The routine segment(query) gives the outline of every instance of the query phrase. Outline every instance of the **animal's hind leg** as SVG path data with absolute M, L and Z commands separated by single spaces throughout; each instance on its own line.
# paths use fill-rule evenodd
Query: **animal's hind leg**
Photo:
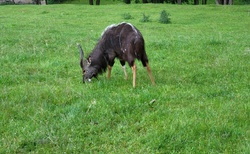
M 155 83 L 152 76 L 149 64 L 148 65 L 148 60 L 145 50 L 142 56 L 142 59 L 141 59 L 143 66 L 147 68 L 147 71 L 151 80 L 152 84 L 155 85 Z
M 134 62 L 132 67 L 133 75 L 133 86 L 135 89 L 136 83 L 136 64 Z
M 128 77 L 125 66 L 125 62 L 124 61 L 120 61 L 120 62 L 122 66 L 123 72 L 124 70 L 125 78 L 127 81 Z
M 148 63 L 146 63 L 147 72 L 148 72 L 150 78 L 153 85 L 155 85 L 155 83 L 152 76 L 150 68 Z
M 112 66 L 108 65 L 108 74 L 107 78 L 110 78 L 111 74 Z

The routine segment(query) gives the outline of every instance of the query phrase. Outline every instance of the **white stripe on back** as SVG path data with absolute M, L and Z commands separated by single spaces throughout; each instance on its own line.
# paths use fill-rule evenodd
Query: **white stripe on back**
M 124 23 L 125 23 L 131 26 L 134 32 L 138 34 L 138 33 L 135 27 L 130 23 L 123 22 L 116 25 L 117 24 L 114 24 L 110 25 L 106 27 L 104 31 L 103 31 L 101 35 L 102 37 L 104 33 L 108 30 L 114 27 L 116 27 Z

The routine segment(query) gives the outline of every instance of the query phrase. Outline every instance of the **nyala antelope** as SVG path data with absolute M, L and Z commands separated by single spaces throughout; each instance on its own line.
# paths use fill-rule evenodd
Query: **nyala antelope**
M 78 43 L 78 47 L 80 51 L 80 65 L 82 69 L 83 75 L 83 82 L 89 81 L 90 83 L 92 77 L 97 78 L 97 75 L 102 73 L 106 71 L 108 66 L 108 74 L 107 78 L 110 78 L 112 68 L 114 64 L 114 59 L 117 58 L 119 59 L 125 74 L 125 78 L 128 79 L 127 73 L 125 67 L 125 61 L 132 68 L 133 76 L 133 87 L 137 86 L 136 85 L 136 69 L 135 58 L 141 61 L 144 67 L 146 67 L 150 78 L 153 85 L 155 85 L 148 62 L 148 59 L 145 50 L 145 46 L 143 37 L 139 30 L 136 27 L 129 23 L 121 23 L 117 25 L 111 25 L 106 28 L 102 34 L 102 35 L 92 52 L 85 61 L 83 59 L 84 55 L 81 47 Z

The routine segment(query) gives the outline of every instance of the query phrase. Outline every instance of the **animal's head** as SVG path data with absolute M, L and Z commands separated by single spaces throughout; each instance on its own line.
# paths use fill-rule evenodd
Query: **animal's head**
M 97 78 L 97 73 L 98 73 L 97 69 L 93 66 L 90 64 L 92 64 L 90 55 L 84 62 L 83 58 L 84 56 L 83 51 L 80 45 L 78 45 L 78 47 L 80 51 L 80 65 L 82 69 L 83 77 L 83 82 L 84 84 L 87 80 L 88 81 L 90 82 L 92 77 L 93 77 Z

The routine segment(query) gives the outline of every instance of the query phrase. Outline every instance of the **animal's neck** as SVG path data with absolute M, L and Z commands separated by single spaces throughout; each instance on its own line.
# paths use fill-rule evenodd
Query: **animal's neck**
M 91 56 L 91 61 L 92 59 L 91 65 L 95 67 L 98 71 L 98 73 L 100 73 L 105 72 L 108 64 L 107 58 L 103 50 L 96 48 L 95 49 L 90 56 Z

